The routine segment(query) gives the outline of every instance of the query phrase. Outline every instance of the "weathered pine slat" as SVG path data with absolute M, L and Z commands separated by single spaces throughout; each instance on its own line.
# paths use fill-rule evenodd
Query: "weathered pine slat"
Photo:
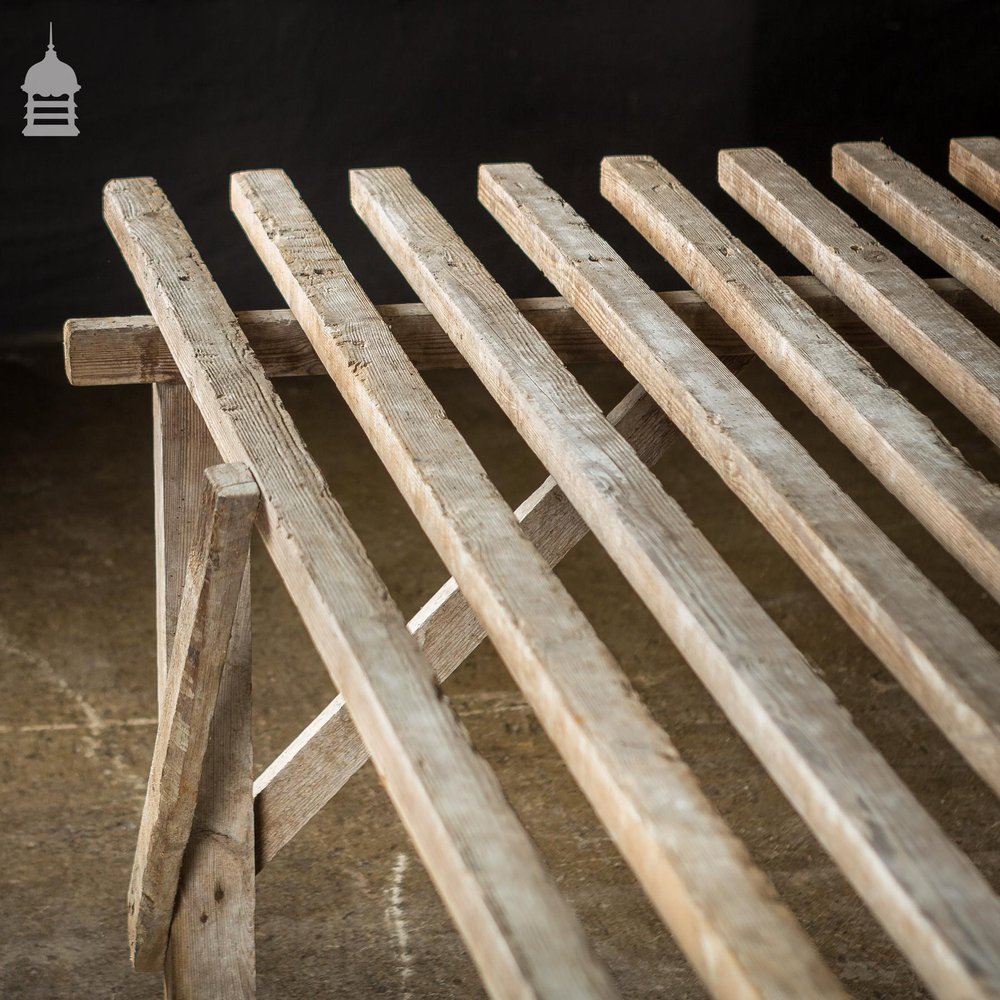
M 998 445 L 1000 445 L 1000 348 L 939 296 L 895 255 L 871 236 L 770 149 L 738 149 L 719 153 L 719 183 L 835 294 Z
M 69 381 L 77 386 L 169 382 L 181 382 L 181 375 L 151 315 L 67 320 L 64 327 L 65 367 Z M 323 374 L 324 368 L 289 309 L 237 312 L 236 317 L 269 378 Z M 612 361 L 613 356 L 561 296 L 515 300 L 516 305 L 556 351 L 565 364 Z M 465 360 L 423 304 L 378 305 L 379 312 L 418 370 L 467 367 Z M 751 350 L 693 291 L 660 292 L 661 297 L 710 348 L 721 356 L 752 356 Z M 876 349 L 886 344 L 815 278 L 799 276 L 783 279 L 855 347 Z M 929 286 L 947 302 L 967 315 L 990 338 L 1000 341 L 1000 316 L 953 278 L 929 279 Z
M 1000 138 L 992 136 L 983 136 L 954 139 L 950 140 L 949 171 L 954 178 L 993 207 L 1000 210 Z
M 967 467 L 927 420 L 885 384 L 863 358 L 837 338 L 766 266 L 740 243 L 661 165 L 649 158 L 605 159 L 601 185 L 608 198 L 733 326 L 810 408 L 995 594 L 1000 594 L 1000 553 L 997 548 L 1000 492 Z M 888 540 L 804 450 L 737 381 L 728 378 L 734 392 L 688 416 L 705 442 L 699 449 L 799 564 L 855 631 L 885 663 L 995 791 L 1000 790 L 1000 656 Z M 666 310 L 648 295 L 617 311 L 617 326 L 646 332 L 651 316 Z M 694 397 L 702 366 L 719 363 L 688 335 L 689 352 L 684 360 L 683 384 Z M 650 379 L 658 377 L 655 341 L 648 334 L 640 363 Z M 679 398 L 678 377 L 664 373 L 664 397 Z M 613 278 L 601 276 L 605 283 L 596 293 L 608 297 Z M 738 467 L 729 452 L 735 448 L 740 456 Z M 621 279 L 614 291 L 633 285 Z
M 963 282 L 996 309 L 1000 309 L 1000 229 L 977 211 L 880 142 L 841 143 L 833 147 L 833 177 L 839 184 L 951 274 Z
M 758 657 L 750 640 L 724 666 L 691 654 L 682 637 L 674 639 L 764 765 L 928 983 L 941 995 L 997 996 L 1000 991 L 1000 904 L 965 856 L 958 852 L 836 703 L 832 694 L 768 619 L 769 635 Z M 907 593 L 919 597 L 929 585 L 855 509 L 749 392 L 704 349 L 660 299 L 631 272 L 617 254 L 526 164 L 481 167 L 480 199 L 737 492 L 762 517 L 763 498 L 777 510 L 765 520 L 803 530 L 795 545 L 813 564 L 837 556 L 843 537 L 891 577 L 897 564 L 906 575 Z M 796 504 L 821 480 L 831 501 L 819 523 L 804 523 Z M 524 338 L 511 311 L 494 305 L 500 293 L 485 286 L 481 293 L 506 341 Z M 467 320 L 455 336 L 486 328 L 486 317 L 463 307 Z M 669 614 L 649 603 L 666 630 L 673 635 Z M 449 288 L 468 267 L 450 267 Z M 399 193 L 382 213 L 398 213 Z M 775 470 L 784 470 L 782 488 L 775 488 Z M 429 213 L 422 207 L 412 211 L 423 220 Z M 397 242 L 384 240 L 392 256 Z M 447 239 L 435 226 L 435 240 Z M 473 297 L 466 288 L 461 305 Z
M 574 777 L 706 984 L 718 997 L 764 997 L 845 996 L 808 939 L 704 795 L 664 731 L 654 723 L 611 654 L 520 527 L 468 445 L 450 421 L 283 172 L 270 169 L 233 175 L 231 193 L 234 213 L 394 481 L 472 607 Z
M 757 257 L 738 240 L 655 160 L 629 157 L 605 160 L 604 182 L 609 198 L 676 269 L 708 299 L 780 377 L 854 454 L 995 597 L 1000 597 L 1000 491 L 969 466 L 926 417 L 886 384 L 870 364 L 842 340 Z M 909 618 L 919 622 L 935 598 L 935 635 L 947 621 L 954 634 L 952 659 L 978 649 L 976 634 L 940 597 L 925 587 L 918 604 L 920 575 L 905 569 L 898 553 L 890 564 L 859 562 L 869 582 L 887 574 L 912 581 L 894 611 L 901 624 Z M 989 696 L 1000 673 L 1000 656 L 980 642 L 981 654 L 966 680 Z M 829 481 L 825 476 L 812 490 L 816 523 L 828 520 Z M 798 463 L 788 462 L 787 487 L 801 493 L 804 474 Z M 1000 733 L 1000 698 L 994 704 L 993 733 Z M 965 707 L 955 725 L 956 738 L 965 732 Z M 858 554 L 870 549 L 860 530 L 856 535 Z M 991 785 L 1000 791 L 1000 770 L 993 770 Z M 994 767 L 1000 767 L 1000 742 L 993 753 Z M 839 594 L 843 584 L 837 581 L 832 591 Z M 877 530 L 867 521 L 869 533 Z
M 165 995 L 168 1000 L 246 1000 L 255 996 L 255 892 L 251 702 L 250 571 L 247 562 L 203 764 L 192 830 L 184 855 L 165 961 Z M 223 461 L 187 388 L 182 384 L 153 385 L 154 469 L 157 585 L 157 640 L 159 681 L 165 683 L 187 566 L 201 512 L 200 502 L 206 469 Z
M 249 554 L 250 540 L 260 496 L 250 471 L 242 465 L 219 465 L 207 469 L 199 530 L 192 552 L 178 618 L 139 833 L 128 897 L 130 951 L 136 969 L 159 970 L 163 967 L 183 857 L 191 833 L 203 763 Z
M 607 973 L 588 945 L 576 916 L 561 897 L 488 767 L 473 751 L 464 732 L 434 684 L 429 667 L 247 343 L 233 315 L 165 196 L 150 177 L 110 181 L 105 187 L 105 217 L 167 341 L 224 459 L 248 464 L 263 496 L 258 525 L 265 543 L 338 689 L 342 692 L 388 792 L 474 958 L 488 989 L 496 996 L 609 997 L 616 995 Z
M 254 783 L 259 868 L 271 860 L 369 758 L 342 699 L 339 694 L 282 752 Z M 434 668 L 437 679 L 443 682 L 473 651 L 487 635 L 452 577 L 435 593 L 407 624 Z M 590 530 L 550 476 L 514 511 L 523 531 L 551 566 L 558 563 Z M 638 385 L 608 414 L 608 419 L 647 465 L 653 465 L 681 435 Z M 743 368 L 750 358 L 730 355 L 724 362 L 735 371 Z
M 567 207 L 560 214 L 550 208 L 552 193 L 533 173 L 512 167 L 495 183 L 498 213 L 515 195 L 522 207 L 503 221 L 538 260 L 544 251 L 559 284 L 647 388 L 655 394 L 704 455 L 800 564 L 851 624 L 896 671 L 995 786 L 1000 789 L 1000 701 L 994 680 L 1000 670 L 1000 658 L 887 540 L 745 388 L 727 374 L 676 318 Z M 605 160 L 604 189 L 609 197 L 735 327 L 751 326 L 746 338 L 773 361 L 757 342 L 781 316 L 782 300 L 757 309 L 748 297 L 755 282 L 765 281 L 758 263 L 739 273 L 724 271 L 741 253 L 723 232 L 703 221 L 704 212 L 656 162 L 640 158 Z M 810 332 L 809 351 L 821 351 L 823 330 Z M 779 343 L 772 354 L 794 356 Z M 825 357 L 824 369 L 835 369 L 836 358 Z M 851 385 L 834 399 L 851 398 Z M 692 236 L 691 218 L 702 228 Z M 715 389 L 724 378 L 725 392 Z

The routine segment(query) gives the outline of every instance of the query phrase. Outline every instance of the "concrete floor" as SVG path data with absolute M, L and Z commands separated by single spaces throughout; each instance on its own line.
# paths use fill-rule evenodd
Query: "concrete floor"
M 0 368 L 0 574 L 0 996 L 42 999 L 81 997 L 153 998 L 161 994 L 156 978 L 130 971 L 125 935 L 125 895 L 154 733 L 155 678 L 151 444 L 148 387 L 74 389 L 66 385 L 55 349 L 6 357 Z M 471 998 L 483 995 L 474 968 L 370 768 L 365 768 L 262 875 L 258 883 L 258 994 L 261 998 L 314 996 Z M 742 837 L 850 991 L 859 998 L 912 998 L 924 995 L 912 973 L 596 544 L 587 539 L 560 567 L 562 577 L 735 831 Z M 1000 884 L 999 804 L 755 522 L 688 446 L 677 446 L 657 468 L 664 482 L 782 627 L 803 650 L 920 800 L 995 885 Z M 484 646 L 447 684 L 446 693 L 506 790 L 627 997 L 702 997 L 703 991 L 489 647 Z M 436 589 L 446 575 L 330 384 L 319 378 L 280 382 L 279 389 L 388 586 L 408 616 Z M 256 551 L 254 568 L 255 750 L 260 770 L 332 696 L 331 684 L 264 552 Z M 1000 643 L 1000 617 L 983 592 L 758 363 L 745 378 L 780 418 L 995 645 Z M 517 503 L 540 482 L 542 471 L 475 380 L 465 371 L 433 374 L 429 381 L 508 499 Z M 986 475 L 1000 481 L 1000 455 L 904 365 L 882 351 L 875 361 L 893 384 L 903 388 Z M 630 384 L 619 370 L 591 368 L 578 372 L 602 406 L 614 403 Z M 402 946 L 395 917 L 406 927 Z

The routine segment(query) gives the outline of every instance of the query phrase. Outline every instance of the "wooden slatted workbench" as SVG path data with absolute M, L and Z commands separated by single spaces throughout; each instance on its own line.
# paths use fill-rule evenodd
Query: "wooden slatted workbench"
M 955 276 L 925 283 L 769 149 L 723 151 L 719 182 L 816 276 L 779 279 L 651 157 L 615 157 L 603 161 L 601 191 L 679 272 L 694 291 L 657 294 L 525 163 L 481 167 L 480 200 L 562 294 L 561 298 L 512 301 L 401 168 L 352 172 L 352 203 L 423 304 L 374 307 L 282 171 L 234 174 L 231 207 L 290 309 L 233 314 L 163 192 L 149 177 L 108 182 L 104 214 L 153 315 L 66 322 L 67 375 L 75 385 L 151 383 L 154 401 L 160 721 L 128 901 L 130 942 L 135 968 L 162 972 L 171 997 L 253 997 L 255 877 L 370 757 L 491 994 L 500 997 L 615 997 L 615 985 L 438 687 L 487 635 L 653 904 L 712 994 L 729 998 L 844 997 L 843 990 L 793 916 L 712 805 L 551 569 L 590 529 L 799 813 L 932 991 L 940 997 L 1000 998 L 1000 901 L 842 710 L 833 694 L 648 470 L 673 441 L 686 436 L 995 792 L 1000 792 L 1000 655 L 856 506 L 735 375 L 758 354 L 994 598 L 1000 600 L 1000 490 L 969 467 L 924 415 L 884 384 L 858 348 L 889 345 L 1000 444 L 1000 318 L 1000 229 L 878 142 L 835 146 L 834 177 Z M 402 620 L 268 378 L 328 372 L 453 577 L 409 623 Z M 251 779 L 248 545 L 254 521 L 340 693 L 254 783 Z M 512 512 L 421 377 L 422 369 L 471 367 L 552 476 Z M 981 137 L 953 141 L 950 168 L 957 179 L 997 206 L 1000 142 Z M 605 417 L 565 365 L 618 358 L 640 383 Z

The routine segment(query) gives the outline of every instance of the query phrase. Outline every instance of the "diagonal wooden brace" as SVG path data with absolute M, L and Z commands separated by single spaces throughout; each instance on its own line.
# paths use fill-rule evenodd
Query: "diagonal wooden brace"
M 254 786 L 256 863 L 258 872 L 318 813 L 368 760 L 368 754 L 352 722 L 342 697 L 336 696 L 256 780 Z M 416 635 L 440 682 L 446 679 L 476 649 L 486 633 L 451 577 L 410 621 L 408 627 Z M 558 563 L 590 530 L 550 476 L 514 511 L 524 531 L 550 565 Z M 653 465 L 681 435 L 641 387 L 637 385 L 607 416 L 647 465 Z M 730 356 L 724 361 L 733 371 L 740 371 L 751 357 Z
M 139 970 L 157 970 L 163 967 L 184 855 L 192 829 L 206 751 L 246 569 L 253 522 L 261 499 L 255 481 L 245 465 L 219 465 L 206 470 L 198 535 L 191 554 L 184 591 L 179 610 L 129 892 L 129 937 L 133 964 Z

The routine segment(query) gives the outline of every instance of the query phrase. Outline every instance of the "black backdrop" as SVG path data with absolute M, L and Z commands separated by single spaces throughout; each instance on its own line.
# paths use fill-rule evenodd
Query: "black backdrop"
M 851 205 L 829 180 L 829 147 L 836 140 L 881 138 L 940 178 L 945 176 L 948 137 L 998 132 L 1000 3 L 879 0 L 798 3 L 757 0 L 547 3 L 363 2 L 3 2 L 0 11 L 0 128 L 3 214 L 0 218 L 0 336 L 56 328 L 65 317 L 146 311 L 100 217 L 100 186 L 109 177 L 152 173 L 164 187 L 235 308 L 268 307 L 280 301 L 228 209 L 227 173 L 235 169 L 280 165 L 288 172 L 370 295 L 379 302 L 414 298 L 348 206 L 347 171 L 352 166 L 403 165 L 513 294 L 547 294 L 549 287 L 475 200 L 475 167 L 480 161 L 529 160 L 660 288 L 679 283 L 602 200 L 596 186 L 601 155 L 647 151 L 660 159 L 778 268 L 798 270 L 715 185 L 715 153 L 724 146 L 769 144 L 845 206 Z M 22 137 L 25 70 L 43 56 L 51 18 L 58 55 L 78 72 L 79 138 Z M 858 207 L 863 223 L 882 232 Z

